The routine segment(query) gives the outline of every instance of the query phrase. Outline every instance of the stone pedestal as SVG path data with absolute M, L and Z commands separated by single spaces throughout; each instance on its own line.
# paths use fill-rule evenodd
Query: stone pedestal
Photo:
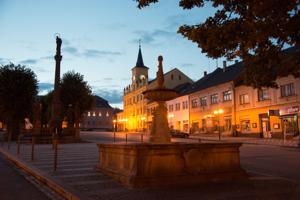
M 227 180 L 234 179 L 245 178 L 246 174 L 240 165 L 239 148 L 241 143 L 198 143 L 200 144 L 184 143 L 152 144 L 148 143 L 136 144 L 122 144 L 98 144 L 100 159 L 97 168 L 102 173 L 110 176 L 126 186 L 131 188 L 164 186 L 175 185 L 185 185 L 196 184 L 201 182 Z

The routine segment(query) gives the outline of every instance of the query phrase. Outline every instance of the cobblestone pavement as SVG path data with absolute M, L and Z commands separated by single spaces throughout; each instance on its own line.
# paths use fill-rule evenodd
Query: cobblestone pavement
M 105 199 L 110 200 L 129 199 L 133 200 L 138 199 L 199 199 L 299 199 L 300 193 L 300 187 L 299 183 L 280 178 L 261 175 L 250 173 L 251 177 L 246 181 L 228 182 L 200 184 L 196 186 L 192 186 L 150 189 L 127 189 L 109 177 L 105 176 L 100 173 L 96 172 L 95 167 L 98 161 L 98 150 L 95 143 L 83 143 L 79 144 L 63 144 L 59 145 L 58 167 L 56 172 L 53 171 L 53 151 L 50 145 L 36 145 L 35 150 L 35 159 L 31 162 L 31 145 L 21 145 L 21 152 L 18 156 L 16 153 L 16 145 L 12 143 L 9 152 L 46 173 L 55 180 L 57 180 L 65 186 L 81 194 L 83 199 Z

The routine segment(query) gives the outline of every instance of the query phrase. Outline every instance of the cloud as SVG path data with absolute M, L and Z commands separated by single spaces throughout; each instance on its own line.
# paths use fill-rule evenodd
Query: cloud
M 73 55 L 78 55 L 78 49 L 74 47 L 70 46 L 65 46 L 67 47 L 62 48 L 62 51 Z
M 175 32 L 166 31 L 162 29 L 156 29 L 158 30 L 150 31 L 140 31 L 142 30 L 134 31 L 134 32 L 138 37 L 139 39 L 135 39 L 130 42 L 134 43 L 138 43 L 139 40 L 140 38 L 142 42 L 144 44 L 153 44 L 157 42 L 157 40 L 161 39 L 162 38 L 170 38 L 176 36 L 176 32 L 174 31 Z
M 88 49 L 84 51 L 83 55 L 87 57 L 96 57 L 111 56 L 118 56 L 123 54 L 123 53 L 116 51 L 99 50 L 94 49 Z
M 44 83 L 42 82 L 38 84 L 39 92 L 41 94 L 45 94 L 50 91 L 53 90 L 54 87 L 52 83 Z
M 181 66 L 185 68 L 194 67 L 195 65 L 196 64 L 188 63 L 183 63 L 179 66 Z
M 119 90 L 115 89 L 110 89 L 106 88 L 108 89 L 98 89 L 94 90 L 94 94 L 98 95 L 99 96 L 100 96 L 105 99 L 110 103 L 115 104 L 119 104 L 123 102 L 123 92 Z
M 37 59 L 28 59 L 20 61 L 21 64 L 28 65 L 36 64 L 38 61 Z

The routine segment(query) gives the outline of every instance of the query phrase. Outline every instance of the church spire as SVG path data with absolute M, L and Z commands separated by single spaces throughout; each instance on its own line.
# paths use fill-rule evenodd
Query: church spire
M 139 49 L 138 56 L 136 64 L 136 67 L 146 67 L 144 65 L 141 49 L 141 40 L 139 40 Z

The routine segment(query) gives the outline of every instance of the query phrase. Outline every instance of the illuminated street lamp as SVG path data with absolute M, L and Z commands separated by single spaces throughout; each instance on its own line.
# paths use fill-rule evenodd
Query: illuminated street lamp
M 116 126 L 116 122 L 117 122 L 114 118 L 113 123 L 113 129 L 114 133 L 113 131 L 114 137 L 114 143 L 115 141 L 115 136 Z
M 220 118 L 220 114 L 223 114 L 224 112 L 224 110 L 222 109 L 217 109 L 219 110 L 215 110 L 214 109 L 213 114 L 218 116 L 218 127 L 219 125 L 218 130 L 219 140 L 221 140 L 221 131 Z

